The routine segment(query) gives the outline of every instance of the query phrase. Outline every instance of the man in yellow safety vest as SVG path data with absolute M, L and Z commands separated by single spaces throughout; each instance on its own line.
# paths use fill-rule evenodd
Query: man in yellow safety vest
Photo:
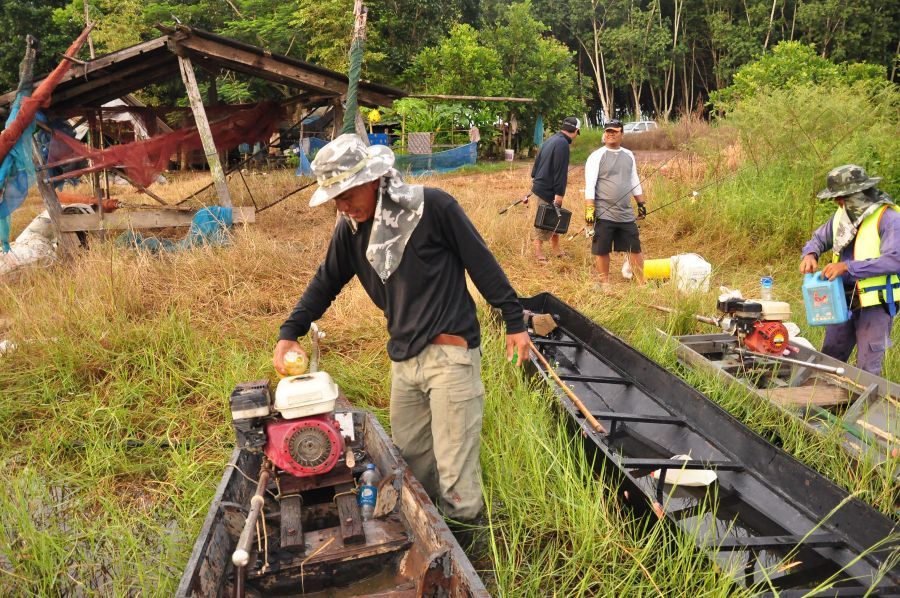
M 827 326 L 822 352 L 843 361 L 847 361 L 856 345 L 858 368 L 880 376 L 885 352 L 891 345 L 890 334 L 900 295 L 900 211 L 890 196 L 876 188 L 882 177 L 869 177 L 861 166 L 845 165 L 831 170 L 827 176 L 827 188 L 818 194 L 818 199 L 834 199 L 837 204 L 836 212 L 828 222 L 819 227 L 803 248 L 800 269 L 801 273 L 812 273 L 818 270 L 818 258 L 827 250 L 833 251 L 833 259 L 823 270 L 823 275 L 830 280 L 842 275 L 851 317 L 847 322 Z

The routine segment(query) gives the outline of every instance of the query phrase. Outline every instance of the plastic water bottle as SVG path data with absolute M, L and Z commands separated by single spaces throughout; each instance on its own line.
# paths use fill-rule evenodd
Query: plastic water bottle
M 360 484 L 357 491 L 357 500 L 363 519 L 368 521 L 372 518 L 377 500 L 377 483 L 382 479 L 374 463 L 369 463 L 360 478 Z
M 773 301 L 773 279 L 769 276 L 765 276 L 760 279 L 760 299 L 766 301 Z

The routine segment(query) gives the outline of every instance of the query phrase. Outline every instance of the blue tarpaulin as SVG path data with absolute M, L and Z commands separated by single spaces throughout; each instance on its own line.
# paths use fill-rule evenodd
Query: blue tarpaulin
M 402 154 L 396 156 L 395 167 L 401 172 L 417 175 L 433 172 L 449 172 L 467 165 L 475 165 L 477 158 L 477 141 L 462 146 L 441 152 L 429 154 Z
M 10 216 L 24 201 L 30 187 L 34 183 L 35 177 L 34 165 L 32 160 L 30 144 L 34 131 L 36 121 L 32 121 L 0 165 L 0 244 L 3 252 L 9 252 Z M 17 95 L 6 123 L 7 128 L 14 121 L 24 98 L 31 94 L 22 92 Z
M 150 237 L 131 231 L 120 236 L 117 242 L 124 245 L 156 253 L 177 251 L 202 246 L 217 246 L 227 244 L 229 240 L 228 232 L 233 223 L 233 217 L 232 208 L 217 206 L 211 206 L 199 210 L 194 216 L 187 236 L 179 241 Z

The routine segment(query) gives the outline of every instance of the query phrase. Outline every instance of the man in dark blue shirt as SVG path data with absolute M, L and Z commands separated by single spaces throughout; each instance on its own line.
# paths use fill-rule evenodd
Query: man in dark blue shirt
M 531 172 L 532 182 L 532 193 L 538 197 L 540 201 L 561 207 L 566 190 L 570 151 L 570 145 L 580 132 L 580 122 L 574 115 L 564 119 L 560 130 L 544 142 L 536 158 Z M 565 255 L 559 245 L 559 235 L 551 231 L 533 227 L 531 232 L 536 260 L 540 263 L 547 263 L 547 259 L 543 252 L 543 242 L 549 240 L 554 254 L 561 257 Z

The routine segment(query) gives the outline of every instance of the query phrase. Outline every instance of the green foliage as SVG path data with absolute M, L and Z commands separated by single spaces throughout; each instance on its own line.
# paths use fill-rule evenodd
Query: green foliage
M 297 1 L 269 0 L 231 0 L 236 10 L 225 21 L 221 33 L 255 45 L 261 46 L 275 53 L 305 58 L 307 47 L 306 29 L 288 26 L 298 9 Z
M 483 45 L 479 41 L 479 33 L 468 24 L 455 25 L 447 37 L 436 46 L 424 49 L 415 59 L 407 78 L 413 79 L 430 93 L 489 96 L 505 94 L 508 89 L 502 73 L 500 55 L 496 49 Z
M 773 90 L 738 102 L 723 121 L 735 128 L 748 161 L 738 174 L 718 189 L 716 210 L 738 229 L 765 231 L 758 236 L 767 240 L 754 250 L 774 256 L 784 247 L 800 248 L 814 228 L 821 224 L 833 213 L 834 203 L 815 200 L 815 193 L 825 186 L 825 174 L 833 167 L 848 163 L 861 164 L 872 174 L 884 177 L 881 188 L 896 197 L 900 187 L 900 140 L 896 134 L 900 121 L 900 93 L 896 88 L 884 87 L 873 93 L 858 86 L 838 85 L 805 85 Z M 710 156 L 722 149 L 709 147 Z
M 61 0 L 18 0 L 0 2 L 0 28 L 3 32 L 3 40 L 0 44 L 0 91 L 14 90 L 19 82 L 19 66 L 25 51 L 25 36 L 30 33 L 41 41 L 41 51 L 38 56 L 34 71 L 35 76 L 48 72 L 59 63 L 59 53 L 64 52 L 83 28 L 83 23 L 63 17 L 54 20 L 54 11 L 66 3 Z M 84 50 L 80 56 L 84 57 L 88 51 Z
M 897 3 L 884 0 L 808 0 L 797 4 L 796 19 L 799 26 L 804 32 L 804 41 L 814 44 L 821 55 L 837 61 L 869 61 L 887 65 L 896 53 L 897 40 L 896 36 L 899 11 Z
M 524 139 L 530 139 L 538 114 L 543 114 L 547 123 L 558 122 L 567 115 L 581 112 L 582 104 L 580 97 L 577 71 L 572 62 L 572 54 L 564 45 L 548 34 L 550 28 L 532 15 L 532 6 L 530 0 L 510 4 L 498 25 L 484 33 L 484 44 L 496 49 L 501 59 L 503 76 L 508 85 L 508 93 L 514 97 L 528 97 L 536 99 L 533 104 L 507 106 L 507 108 L 517 113 L 521 132 Z
M 816 54 L 813 47 L 796 42 L 781 42 L 771 52 L 764 55 L 756 61 L 741 67 L 735 75 L 731 86 L 710 94 L 710 100 L 719 110 L 727 110 L 738 101 L 751 98 L 762 92 L 787 89 L 807 85 L 817 85 L 828 86 L 854 83 L 875 86 L 885 79 L 883 69 L 877 65 L 865 64 L 837 64 Z

